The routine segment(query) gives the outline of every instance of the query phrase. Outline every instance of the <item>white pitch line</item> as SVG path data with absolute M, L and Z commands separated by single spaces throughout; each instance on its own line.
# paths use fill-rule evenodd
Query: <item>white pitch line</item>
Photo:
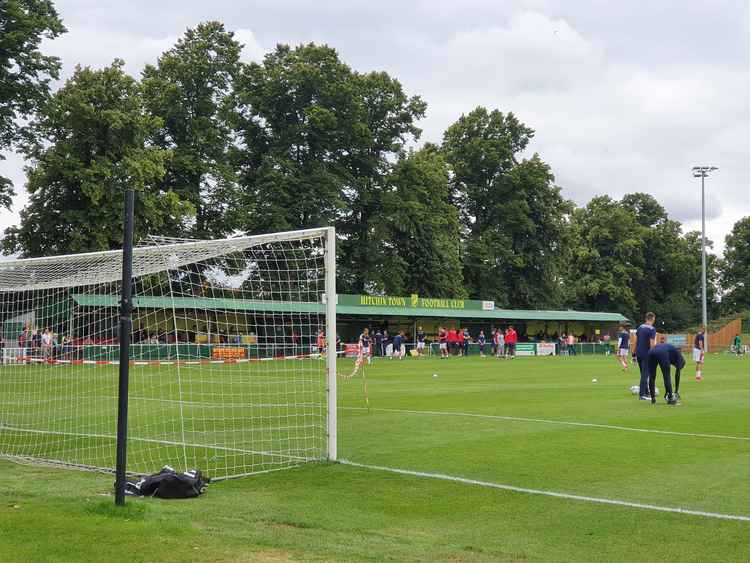
M 640 509 L 726 520 L 746 522 L 750 522 L 750 516 L 719 513 L 695 510 L 678 507 L 670 507 L 620 500 L 595 497 L 522 487 L 477 480 L 437 473 L 425 472 L 366 464 L 340 459 L 339 463 L 349 466 L 398 474 L 441 480 L 458 483 L 527 494 L 553 497 L 562 499 Z
M 750 441 L 750 437 L 714 434 L 684 432 L 621 426 L 608 424 L 590 423 L 521 417 L 458 412 L 378 408 L 354 407 L 337 407 L 341 410 L 362 410 L 403 414 L 464 417 L 519 422 L 527 422 L 579 427 L 605 429 L 676 436 L 739 441 Z

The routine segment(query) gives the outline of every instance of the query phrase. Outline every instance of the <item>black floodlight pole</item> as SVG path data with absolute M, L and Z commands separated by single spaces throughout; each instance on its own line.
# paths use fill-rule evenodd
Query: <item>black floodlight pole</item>
M 116 464 L 115 499 L 116 505 L 124 505 L 125 501 L 127 438 L 130 334 L 132 321 L 132 269 L 134 217 L 134 192 L 133 188 L 126 188 L 125 193 L 123 251 L 121 292 L 119 327 L 119 377 Z

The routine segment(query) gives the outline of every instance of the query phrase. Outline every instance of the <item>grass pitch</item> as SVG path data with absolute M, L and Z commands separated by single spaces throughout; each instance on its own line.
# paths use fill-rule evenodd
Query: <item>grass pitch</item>
M 750 522 L 553 497 L 339 464 L 319 464 L 215 484 L 203 498 L 185 502 L 131 498 L 123 511 L 112 506 L 111 476 L 18 465 L 0 460 L 0 561 L 126 560 L 131 561 L 342 560 L 579 561 L 583 560 L 742 561 L 750 550 Z M 696 383 L 689 368 L 683 377 L 681 406 L 638 402 L 627 390 L 638 379 L 633 370 L 624 375 L 612 357 L 520 358 L 510 362 L 481 357 L 382 361 L 366 368 L 367 406 L 362 377 L 339 381 L 339 455 L 353 462 L 548 492 L 734 516 L 750 516 L 750 433 L 746 406 L 750 398 L 750 359 L 713 354 L 708 358 L 704 382 Z

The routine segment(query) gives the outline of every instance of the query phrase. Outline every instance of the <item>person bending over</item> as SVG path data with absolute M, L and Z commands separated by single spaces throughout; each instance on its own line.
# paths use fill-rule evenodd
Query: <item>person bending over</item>
M 655 383 L 656 379 L 657 365 L 661 370 L 665 388 L 665 398 L 668 405 L 674 405 L 678 404 L 679 398 L 679 390 L 680 374 L 685 365 L 685 360 L 680 350 L 673 345 L 664 343 L 665 344 L 659 344 L 650 349 L 647 356 L 648 374 L 649 374 L 648 385 L 652 404 L 656 404 Z M 677 394 L 673 393 L 670 371 L 672 364 L 676 367 L 675 377 Z

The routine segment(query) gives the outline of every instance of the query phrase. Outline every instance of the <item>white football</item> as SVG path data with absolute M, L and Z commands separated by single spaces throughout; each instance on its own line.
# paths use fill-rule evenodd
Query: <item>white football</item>
M 593 380 L 592 378 L 592 383 L 597 383 L 598 381 L 595 377 Z
M 636 395 L 640 394 L 639 393 L 639 387 L 638 385 L 634 385 L 630 387 L 631 394 Z
M 432 376 L 433 378 L 437 378 L 438 376 L 438 374 L 434 373 Z

